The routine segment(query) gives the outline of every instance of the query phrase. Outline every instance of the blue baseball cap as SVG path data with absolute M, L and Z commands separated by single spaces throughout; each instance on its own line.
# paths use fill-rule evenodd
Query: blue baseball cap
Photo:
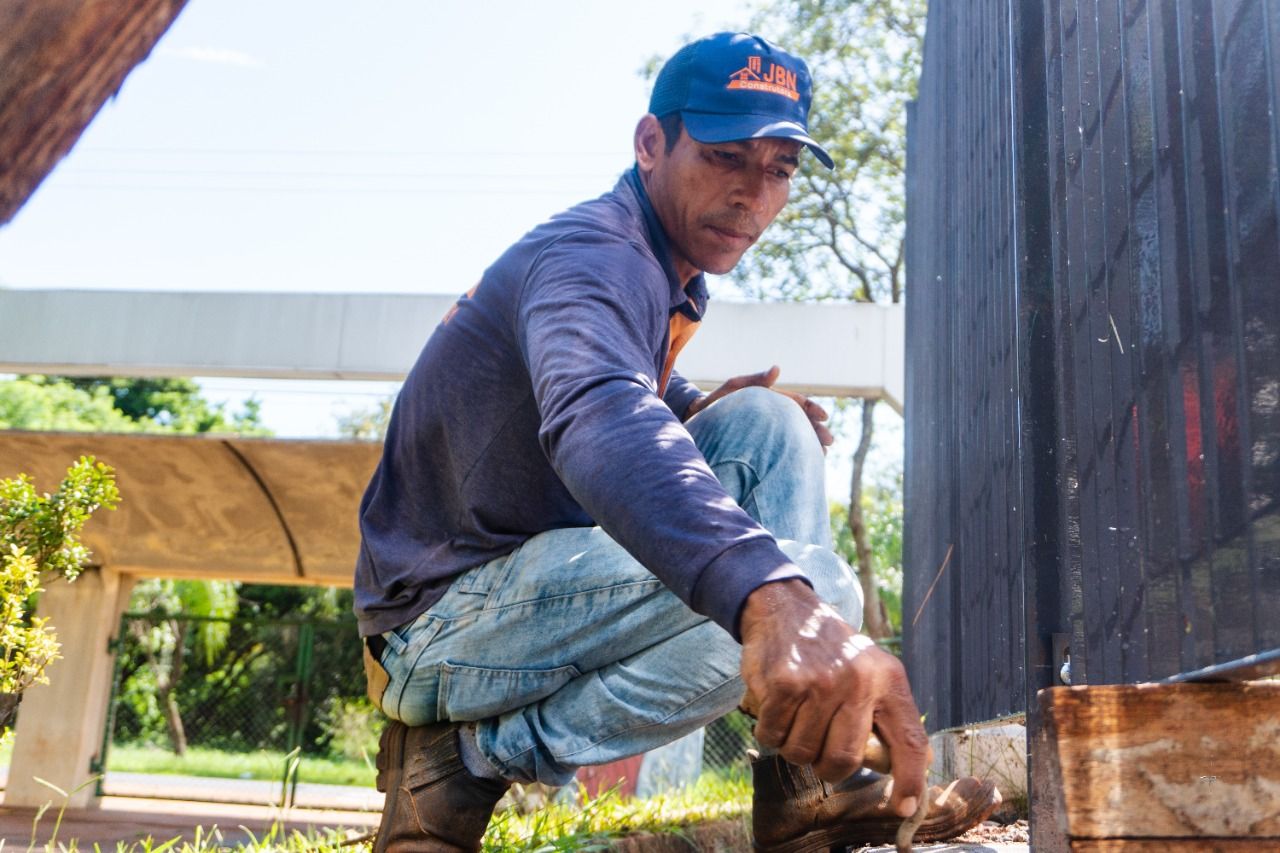
M 834 168 L 834 160 L 808 133 L 807 122 L 813 84 L 806 63 L 757 35 L 724 32 L 708 36 L 683 47 L 667 61 L 657 77 L 648 110 L 659 118 L 678 111 L 690 137 L 705 144 L 768 137 L 790 138 L 807 146 L 824 166 Z

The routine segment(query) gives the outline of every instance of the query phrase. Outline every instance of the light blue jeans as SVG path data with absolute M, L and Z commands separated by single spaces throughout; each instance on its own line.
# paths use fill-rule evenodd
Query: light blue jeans
M 535 535 L 514 552 L 460 575 L 440 601 L 411 623 L 384 635 L 388 645 L 381 662 L 391 678 L 382 699 L 385 713 L 412 726 L 443 720 L 476 721 L 476 741 L 482 754 L 509 780 L 563 785 L 581 765 L 604 763 L 649 751 L 702 727 L 738 706 L 745 690 L 739 672 L 741 646 L 723 628 L 694 612 L 598 527 L 559 529 Z M 824 477 L 824 456 L 809 420 L 792 400 L 766 389 L 748 388 L 722 398 L 686 423 L 691 435 L 729 494 L 779 540 L 782 549 L 804 570 L 819 595 L 844 615 L 856 629 L 861 624 L 861 590 L 848 566 L 832 551 Z

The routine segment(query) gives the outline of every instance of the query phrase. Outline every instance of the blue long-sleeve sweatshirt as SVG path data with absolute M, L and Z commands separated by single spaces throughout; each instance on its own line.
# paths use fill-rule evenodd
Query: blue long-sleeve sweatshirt
M 747 595 L 765 582 L 804 575 L 779 549 L 774 539 L 727 496 L 681 422 L 699 389 L 673 372 L 661 397 L 658 386 L 669 351 L 671 316 L 680 311 L 696 322 L 707 302 L 702 275 L 684 285 L 675 274 L 665 236 L 634 168 L 608 193 L 551 218 L 508 249 L 434 331 L 404 383 L 391 415 L 383 455 L 360 504 L 361 547 L 355 570 L 355 607 L 363 636 L 386 632 L 409 622 L 436 602 L 459 573 L 511 552 L 533 535 L 552 529 L 598 525 L 690 606 L 737 636 L 737 620 Z

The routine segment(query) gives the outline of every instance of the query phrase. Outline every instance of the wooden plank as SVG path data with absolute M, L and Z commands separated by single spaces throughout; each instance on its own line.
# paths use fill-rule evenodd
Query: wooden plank
M 1085 840 L 1074 842 L 1071 847 L 1072 853 L 1245 853 L 1256 853 L 1261 850 L 1272 850 L 1280 848 L 1280 839 L 1212 839 L 1196 838 L 1192 839 L 1128 840 Z
M 1030 740 L 1030 779 L 1029 804 L 1031 823 L 1031 842 L 1037 853 L 1068 853 L 1070 846 L 1066 831 L 1065 811 L 1062 801 L 1058 757 L 1052 727 L 1044 716 L 1042 704 L 1037 713 L 1029 714 Z
M 1280 682 L 1236 684 L 1144 684 L 1053 688 L 1039 693 L 1039 702 L 1051 728 L 1049 735 L 1056 754 L 1067 833 L 1075 843 L 1081 839 L 1280 838 Z
M 68 152 L 106 100 L 119 89 L 128 73 L 147 55 L 184 6 L 187 0 L 135 0 L 129 3 L 112 0 L 42 0 L 38 3 L 0 3 L 0 226 L 9 221 L 54 166 Z

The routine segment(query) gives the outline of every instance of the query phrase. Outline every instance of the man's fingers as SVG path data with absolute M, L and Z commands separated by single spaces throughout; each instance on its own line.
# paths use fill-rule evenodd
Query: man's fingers
M 821 753 L 830 721 L 830 708 L 810 698 L 798 708 L 785 741 L 779 748 L 779 753 L 790 763 L 798 765 L 811 765 L 818 759 Z
M 776 382 L 781 369 L 775 365 L 765 371 L 731 378 L 705 397 L 700 398 L 695 412 L 703 410 L 715 402 L 733 392 L 749 387 L 770 387 Z
M 799 699 L 783 699 L 767 695 L 761 704 L 755 728 L 756 738 L 762 746 L 770 748 L 779 748 L 786 742 L 800 704 Z
M 738 377 L 728 381 L 736 384 L 735 390 L 746 387 L 771 387 L 777 380 L 780 373 L 780 366 L 774 365 L 765 371 Z
M 917 799 L 924 795 L 924 779 L 929 757 L 929 742 L 904 677 L 900 685 L 887 696 L 876 716 L 876 728 L 890 750 L 894 783 L 891 805 L 896 814 L 903 817 L 912 816 Z
M 825 409 L 815 401 L 807 397 L 802 397 L 803 402 L 802 406 L 811 420 L 818 421 L 828 421 L 829 415 Z
M 834 437 L 830 430 L 823 424 L 814 422 L 814 428 L 820 443 L 824 449 L 831 446 L 834 442 Z
M 872 727 L 871 707 L 845 703 L 840 706 L 831 720 L 821 754 L 813 766 L 818 776 L 826 781 L 834 783 L 845 779 L 862 765 L 865 751 Z

